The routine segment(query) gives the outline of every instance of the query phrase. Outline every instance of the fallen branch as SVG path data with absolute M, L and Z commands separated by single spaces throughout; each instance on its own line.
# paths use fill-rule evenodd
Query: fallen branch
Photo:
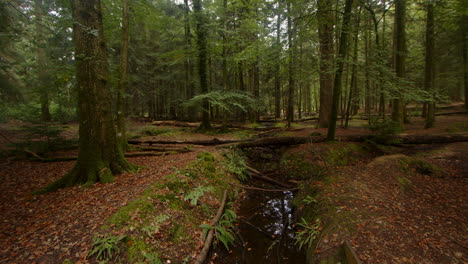
M 188 149 L 187 151 L 181 152 L 135 152 L 125 153 L 124 156 L 127 157 L 135 157 L 156 156 L 162 156 L 179 153 L 190 152 Z M 44 163 L 51 162 L 59 162 L 77 160 L 77 156 L 67 157 L 46 158 L 44 158 L 36 155 L 34 159 L 30 159 L 33 161 L 44 162 Z M 33 155 L 33 153 L 30 154 Z
M 290 188 L 290 186 L 276 180 L 263 175 L 258 171 L 255 169 L 249 166 L 246 166 L 247 169 L 250 173 L 251 177 L 260 180 L 285 188 Z
M 129 140 L 128 143 L 133 145 L 146 144 L 152 145 L 155 144 L 178 144 L 199 145 L 206 145 L 204 146 L 218 145 L 234 143 L 249 141 L 251 140 L 220 140 L 216 138 L 215 138 L 211 140 L 205 140 L 183 141 L 174 141 L 152 140 Z
M 237 184 L 233 183 L 228 183 L 234 186 L 246 189 L 255 190 L 265 191 L 272 192 L 279 192 L 292 191 L 296 191 L 300 189 L 298 188 L 280 189 L 268 189 L 256 187 L 254 187 L 242 185 Z
M 205 260 L 211 246 L 214 235 L 214 229 L 212 229 L 208 231 L 202 250 L 197 258 L 194 263 L 197 264 L 202 264 Z M 211 223 L 214 226 L 220 219 L 224 210 L 227 198 L 227 190 L 224 190 L 223 198 L 220 206 L 216 214 Z

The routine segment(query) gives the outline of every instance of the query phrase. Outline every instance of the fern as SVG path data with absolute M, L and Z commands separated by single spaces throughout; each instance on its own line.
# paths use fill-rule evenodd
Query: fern
M 184 201 L 190 200 L 190 203 L 192 206 L 196 206 L 198 202 L 198 199 L 204 195 L 205 193 L 206 192 L 213 191 L 213 188 L 211 187 L 198 186 L 198 187 L 192 190 L 191 192 L 184 196 Z
M 226 209 L 218 223 L 214 226 L 207 224 L 203 224 L 199 226 L 203 228 L 203 239 L 205 239 L 209 230 L 214 230 L 216 239 L 216 241 L 221 242 L 228 251 L 230 246 L 235 241 L 234 224 L 233 224 L 237 217 L 234 211 L 230 210 L 231 209 Z
M 239 180 L 243 182 L 248 180 L 250 176 L 247 169 L 245 157 L 237 151 L 234 150 L 230 152 L 227 152 L 224 154 L 226 158 L 225 165 L 226 169 L 231 173 L 235 175 Z
M 102 237 L 96 236 L 93 239 L 93 249 L 89 252 L 88 257 L 95 255 L 96 255 L 96 259 L 99 261 L 105 260 L 106 261 L 112 259 L 113 255 L 115 254 L 119 254 L 120 250 L 118 243 L 123 240 L 126 236 L 119 236 L 121 237 L 113 236 L 108 236 L 107 234 Z
M 195 96 L 181 105 L 185 107 L 191 107 L 200 105 L 206 98 L 212 107 L 219 107 L 224 110 L 229 112 L 233 112 L 235 110 L 240 110 L 246 112 L 249 110 L 253 110 L 258 109 L 260 104 L 250 95 L 246 93 L 238 92 L 212 91 L 211 92 Z
M 297 224 L 303 229 L 297 232 L 296 233 L 296 237 L 295 235 L 296 243 L 294 244 L 298 244 L 300 249 L 305 245 L 309 248 L 310 248 L 314 240 L 315 240 L 319 233 L 319 228 L 321 223 L 319 219 L 312 223 L 308 223 L 304 218 L 302 218 L 300 223 Z

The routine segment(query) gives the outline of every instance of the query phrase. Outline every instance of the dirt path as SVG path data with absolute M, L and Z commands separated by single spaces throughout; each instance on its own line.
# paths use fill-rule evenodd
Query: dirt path
M 106 184 L 96 184 L 88 188 L 78 187 L 66 188 L 53 193 L 37 196 L 30 195 L 31 192 L 55 180 L 72 168 L 74 162 L 42 163 L 23 161 L 5 162 L 1 164 L 0 177 L 0 211 L 2 215 L 0 229 L 0 263 L 60 263 L 67 258 L 80 261 L 74 263 L 87 263 L 86 255 L 91 245 L 92 238 L 105 219 L 135 197 L 160 177 L 172 173 L 174 167 L 182 167 L 195 158 L 199 151 L 195 152 L 158 157 L 145 157 L 128 159 L 133 163 L 147 168 L 137 173 L 120 175 L 114 183 Z

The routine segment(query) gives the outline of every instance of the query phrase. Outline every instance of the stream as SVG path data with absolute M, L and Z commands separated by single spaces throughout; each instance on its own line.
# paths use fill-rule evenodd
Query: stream
M 245 198 L 240 202 L 240 206 L 237 212 L 238 216 L 237 223 L 238 235 L 238 243 L 231 248 L 229 253 L 223 246 L 219 247 L 212 253 L 211 258 L 213 263 L 224 264 L 259 264 L 263 263 L 274 264 L 293 264 L 306 263 L 306 258 L 304 252 L 300 251 L 294 240 L 295 231 L 293 226 L 294 222 L 292 201 L 294 197 L 294 193 L 290 191 L 283 191 L 271 192 L 247 189 Z M 253 179 L 249 181 L 248 185 L 267 189 L 278 188 Z M 282 177 L 268 176 L 278 180 Z

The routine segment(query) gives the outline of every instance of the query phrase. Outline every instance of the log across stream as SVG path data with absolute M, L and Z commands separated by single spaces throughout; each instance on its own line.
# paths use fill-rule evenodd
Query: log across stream
M 211 259 L 213 263 L 224 264 L 232 264 L 237 263 L 254 264 L 269 263 L 267 264 L 282 263 L 286 264 L 299 263 L 306 263 L 306 258 L 304 253 L 300 251 L 294 240 L 295 231 L 292 201 L 295 193 L 292 191 L 266 191 L 246 189 L 246 194 L 244 199 L 240 202 L 240 206 L 237 211 L 238 215 L 237 225 L 238 233 L 238 243 L 228 253 L 222 245 L 216 249 L 211 255 Z M 282 187 L 272 185 L 266 182 L 252 178 L 247 185 L 263 188 L 274 189 L 281 189 Z M 269 177 L 281 181 L 286 180 L 280 175 L 274 175 L 268 174 Z M 270 161 L 271 166 L 276 166 L 279 164 L 274 164 Z

